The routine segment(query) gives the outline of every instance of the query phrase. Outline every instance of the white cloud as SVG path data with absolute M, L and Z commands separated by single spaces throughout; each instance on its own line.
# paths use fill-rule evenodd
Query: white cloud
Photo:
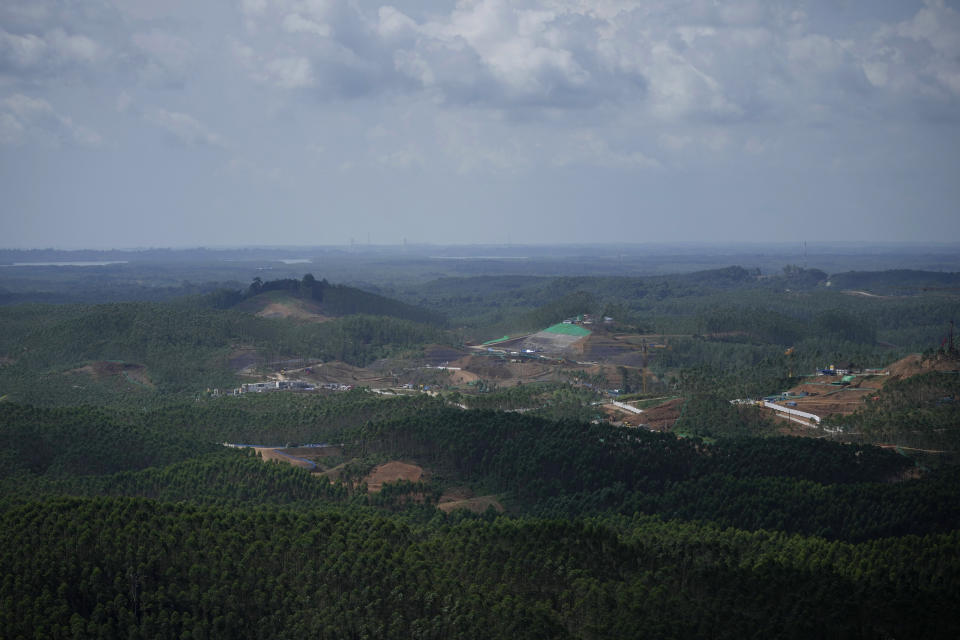
M 22 144 L 37 143 L 49 147 L 59 147 L 65 145 L 88 147 L 99 147 L 102 143 L 102 138 L 98 133 L 84 126 L 74 123 L 72 119 L 57 112 L 50 103 L 45 100 L 20 94 L 15 94 L 0 100 L 0 144 L 13 146 Z
M 412 149 L 400 149 L 383 153 L 376 157 L 377 163 L 384 166 L 397 169 L 407 169 L 424 166 L 424 159 L 420 153 Z
M 22 69 L 26 69 L 37 66 L 43 58 L 48 48 L 46 41 L 38 36 L 33 34 L 18 35 L 9 33 L 4 30 L 0 29 L 0 59 L 8 65 Z
M 127 91 L 121 91 L 116 100 L 116 109 L 118 113 L 126 113 L 130 108 L 133 103 L 133 99 Z
M 265 65 L 265 69 L 273 83 L 277 86 L 286 89 L 295 89 L 313 86 L 315 82 L 310 61 L 304 57 L 288 57 L 270 61 Z
M 618 169 L 654 169 L 662 166 L 659 161 L 638 150 L 619 150 L 614 148 L 609 141 L 594 131 L 579 131 L 568 137 L 563 148 L 556 152 L 551 153 L 551 162 L 556 166 L 581 165 L 595 166 Z
M 373 9 L 346 0 L 277 0 L 246 2 L 241 7 L 246 19 L 256 21 L 256 35 L 243 43 L 251 75 L 284 88 L 315 87 L 321 100 L 392 94 L 428 96 L 452 109 L 473 106 L 500 110 L 521 121 L 537 110 L 577 112 L 613 105 L 643 113 L 649 122 L 749 121 L 755 118 L 808 121 L 890 107 L 885 100 L 912 86 L 914 94 L 942 99 L 942 93 L 960 91 L 960 71 L 957 64 L 960 35 L 956 12 L 938 0 L 930 0 L 909 20 L 873 37 L 839 22 L 831 34 L 818 32 L 803 6 L 795 3 L 775 4 L 752 0 L 660 2 L 613 0 L 463 0 L 446 10 L 414 13 L 402 2 Z M 894 38 L 915 43 L 911 51 L 890 44 Z M 920 76 L 910 81 L 908 71 Z
M 68 34 L 61 28 L 56 28 L 46 35 L 46 39 L 62 59 L 84 63 L 95 63 L 104 53 L 103 48 L 91 38 L 77 34 Z
M 153 107 L 146 110 L 143 117 L 147 122 L 164 130 L 180 143 L 189 146 L 204 146 L 223 147 L 224 143 L 219 135 L 210 130 L 207 126 L 188 114 L 166 110 L 161 108 Z
M 306 33 L 324 37 L 331 35 L 331 30 L 328 25 L 305 18 L 298 13 L 290 13 L 283 20 L 283 27 L 287 32 L 294 33 Z
M 140 71 L 143 78 L 149 82 L 157 82 L 161 84 L 180 84 L 190 72 L 190 68 L 196 56 L 195 47 L 184 38 L 170 32 L 157 29 L 147 31 L 134 33 L 131 37 L 132 42 L 144 58 Z
M 40 76 L 55 75 L 65 73 L 72 69 L 89 68 L 96 64 L 107 55 L 107 50 L 92 39 L 84 35 L 67 33 L 63 28 L 57 27 L 40 34 L 28 32 L 18 34 L 9 32 L 0 27 L 0 75 L 4 72 L 15 74 L 25 80 Z

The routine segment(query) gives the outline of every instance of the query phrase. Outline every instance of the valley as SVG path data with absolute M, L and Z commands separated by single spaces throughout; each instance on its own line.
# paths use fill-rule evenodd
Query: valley
M 542 261 L 371 259 L 366 276 L 395 263 L 396 281 L 335 283 L 327 275 L 363 262 L 350 255 L 321 276 L 248 270 L 246 283 L 227 280 L 146 292 L 160 299 L 116 300 L 124 272 L 146 274 L 134 259 L 96 266 L 19 267 L 11 286 L 29 279 L 60 302 L 0 305 L 0 566 L 9 578 L 0 587 L 0 635 L 117 637 L 291 635 L 394 637 L 631 637 L 639 628 L 663 637 L 721 636 L 953 637 L 960 518 L 960 369 L 950 323 L 960 301 L 947 287 L 959 276 L 937 272 L 827 272 L 797 267 L 765 273 L 758 267 L 727 266 L 686 273 L 624 276 L 621 263 L 592 262 L 598 276 L 544 276 Z M 88 282 L 82 304 L 65 300 L 71 270 L 102 269 L 101 302 Z M 195 275 L 239 274 L 218 262 L 190 266 Z

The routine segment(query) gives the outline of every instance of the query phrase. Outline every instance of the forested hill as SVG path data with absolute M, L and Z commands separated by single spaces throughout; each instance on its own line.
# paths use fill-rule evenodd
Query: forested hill
M 318 305 L 325 316 L 370 315 L 392 317 L 405 320 L 442 326 L 446 321 L 442 313 L 430 310 L 345 285 L 331 284 L 326 279 L 316 280 L 312 274 L 307 274 L 301 279 L 281 279 L 263 282 L 259 277 L 244 291 L 226 289 L 215 292 L 206 297 L 209 304 L 220 309 L 232 308 L 242 303 L 255 301 L 263 294 L 271 292 L 281 292 Z
M 957 637 L 956 598 L 960 584 L 958 541 L 960 490 L 956 469 L 944 469 L 917 480 L 890 482 L 912 468 L 910 460 L 889 451 L 800 439 L 730 440 L 715 444 L 574 421 L 549 421 L 522 414 L 453 410 L 434 397 L 389 398 L 357 391 L 328 397 L 286 395 L 205 399 L 145 411 L 77 408 L 46 410 L 0 403 L 0 576 L 0 637 L 207 638 L 528 638 Z M 364 469 L 395 456 L 429 466 L 433 474 L 427 482 L 387 484 L 379 494 L 367 494 L 363 483 L 336 482 L 287 465 L 267 464 L 250 451 L 218 446 L 221 439 L 340 442 L 347 468 Z M 508 506 L 508 514 L 443 513 L 435 505 L 444 483 L 496 492 Z
M 0 308 L 0 391 L 14 400 L 39 404 L 87 404 L 149 397 L 163 393 L 194 392 L 210 387 L 230 388 L 238 382 L 230 359 L 239 346 L 252 351 L 262 360 L 290 358 L 336 360 L 359 366 L 431 343 L 447 344 L 453 338 L 439 327 L 392 317 L 352 315 L 321 323 L 304 324 L 282 319 L 263 318 L 233 310 L 219 310 L 196 304 L 196 300 L 184 300 L 174 303 L 120 303 L 97 305 L 26 305 Z M 105 378 L 95 368 L 105 362 L 123 374 Z
M 831 275 L 829 280 L 831 287 L 841 289 L 864 290 L 876 293 L 887 293 L 893 295 L 905 295 L 924 290 L 940 290 L 960 293 L 960 273 L 912 270 L 862 271 L 843 272 Z

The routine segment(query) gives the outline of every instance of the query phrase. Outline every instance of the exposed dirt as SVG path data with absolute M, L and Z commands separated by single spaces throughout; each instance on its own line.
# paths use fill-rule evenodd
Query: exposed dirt
M 509 386 L 519 381 L 524 383 L 536 381 L 555 380 L 561 379 L 561 372 L 557 366 L 532 360 L 513 359 L 518 361 L 512 362 L 510 358 L 503 358 L 477 355 L 465 357 L 450 363 L 450 366 L 461 367 L 461 377 L 467 380 L 480 378 L 497 382 L 503 386 Z M 453 372 L 454 377 L 459 372 Z
M 437 507 L 446 514 L 458 509 L 465 509 L 474 513 L 482 514 L 486 512 L 488 508 L 492 507 L 497 511 L 502 513 L 504 508 L 494 495 L 483 496 L 454 500 L 444 501 L 442 497 Z
M 640 414 L 642 423 L 646 424 L 651 430 L 664 431 L 669 431 L 680 416 L 683 403 L 683 398 L 677 398 L 644 410 L 644 414 Z
M 847 385 L 835 385 L 830 383 L 841 380 L 836 376 L 818 376 L 807 380 L 789 390 L 790 394 L 807 392 L 808 396 L 794 397 L 777 403 L 824 418 L 832 414 L 849 415 L 864 405 L 865 399 L 892 381 L 903 379 L 932 371 L 945 371 L 958 369 L 958 362 L 948 359 L 922 361 L 920 354 L 915 354 L 906 357 L 892 364 L 879 374 L 856 374 L 853 380 Z
M 322 305 L 312 300 L 299 298 L 286 291 L 269 291 L 245 300 L 236 306 L 235 310 L 253 314 L 261 317 L 274 318 L 287 318 L 309 322 L 325 322 L 333 319 L 323 313 Z
M 256 364 L 258 357 L 257 351 L 252 348 L 241 348 L 234 351 L 228 358 L 228 366 L 235 372 L 239 372 Z
M 265 306 L 262 310 L 258 311 L 255 315 L 267 318 L 289 318 L 314 322 L 327 322 L 334 319 L 330 317 L 322 314 L 319 306 L 305 301 L 296 300 L 291 302 L 273 302 Z
M 954 371 L 960 369 L 960 359 L 947 357 L 935 358 L 923 360 L 920 354 L 913 354 L 902 359 L 892 364 L 886 369 L 890 374 L 889 379 L 901 379 L 924 373 L 935 371 Z
M 622 364 L 628 364 L 620 361 L 626 359 L 632 361 L 642 362 L 642 355 L 638 346 L 612 335 L 601 333 L 594 333 L 575 346 L 579 359 L 590 361 L 616 361 Z
M 85 374 L 99 380 L 111 377 L 124 377 L 127 381 L 153 389 L 156 385 L 150 380 L 145 366 L 138 364 L 113 361 L 97 361 L 87 365 L 65 372 L 69 374 Z
M 347 464 L 348 463 L 344 462 L 332 468 L 322 472 L 319 472 L 316 474 L 328 478 L 332 482 L 336 482 L 342 480 L 342 473 Z
M 452 372 L 451 377 L 451 382 L 454 384 L 467 384 L 473 382 L 475 382 L 481 378 L 478 375 L 472 372 L 460 370 Z
M 8 365 L 12 364 L 16 361 L 14 359 L 6 356 L 0 356 L 0 366 Z
M 909 377 L 925 372 L 920 354 L 913 354 L 902 359 L 890 365 L 887 369 L 890 373 L 890 377 L 900 378 L 900 379 Z
M 646 423 L 646 413 L 637 414 L 616 406 L 611 403 L 608 403 L 601 406 L 601 408 L 607 415 L 611 421 L 621 423 L 625 426 L 636 427 L 642 424 Z
M 399 461 L 392 461 L 377 466 L 373 470 L 364 480 L 366 483 L 369 492 L 379 492 L 385 483 L 407 480 L 413 482 L 417 482 L 424 478 L 425 474 L 423 468 L 417 465 L 406 463 Z
M 314 382 L 325 383 L 336 383 L 354 385 L 364 385 L 378 388 L 394 386 L 394 379 L 380 371 L 372 371 L 366 368 L 357 367 L 338 361 L 332 361 L 310 367 L 310 373 L 297 371 L 297 376 Z
M 467 355 L 465 351 L 442 345 L 428 345 L 424 350 L 423 360 L 426 365 L 433 366 L 451 365 L 455 361 Z
M 542 331 L 529 336 L 519 346 L 523 349 L 529 349 L 552 356 L 566 356 L 576 354 L 582 354 L 583 348 L 582 342 L 588 337 L 553 333 Z

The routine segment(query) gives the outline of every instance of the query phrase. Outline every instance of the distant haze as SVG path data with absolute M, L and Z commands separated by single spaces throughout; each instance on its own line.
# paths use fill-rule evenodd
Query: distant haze
M 396 1 L 392 5 L 331 0 L 244 0 L 235 3 L 139 0 L 87 1 L 7 0 L 0 4 L 0 247 L 117 247 L 459 243 L 503 244 L 693 242 L 954 241 L 960 238 L 960 18 L 958 2 L 889 0 L 729 1 L 526 0 Z

